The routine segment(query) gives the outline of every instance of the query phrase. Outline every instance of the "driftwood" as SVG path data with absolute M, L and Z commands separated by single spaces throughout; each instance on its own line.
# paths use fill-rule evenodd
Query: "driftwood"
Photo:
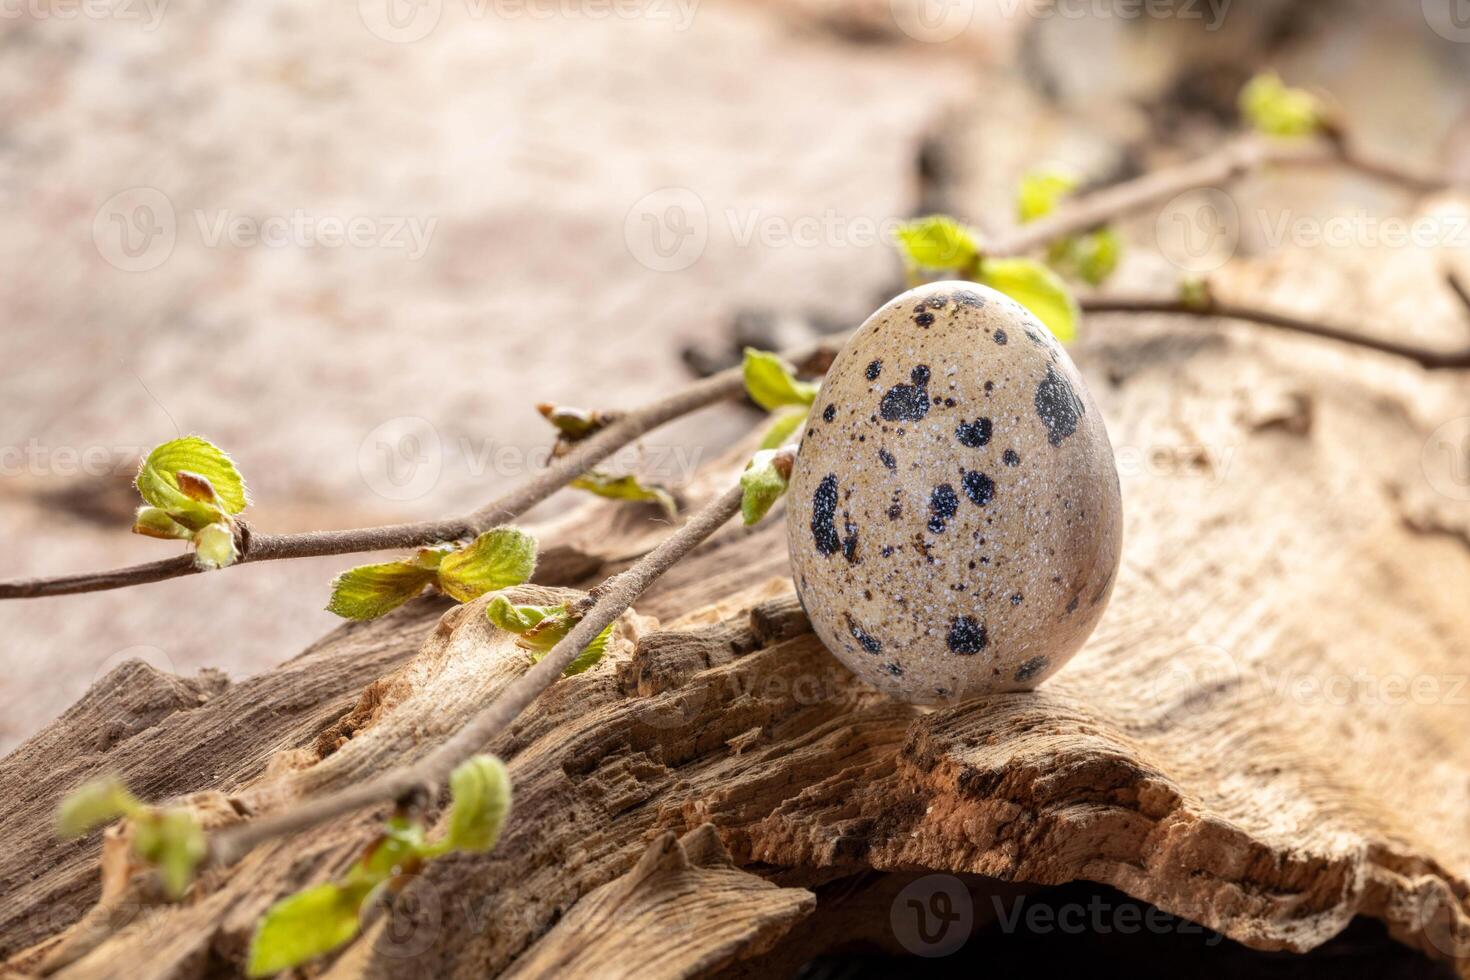
M 1469 546 L 1460 506 L 1427 490 L 1420 457 L 1429 428 L 1415 408 L 1454 389 L 1426 389 L 1412 367 L 1306 340 L 1160 319 L 1098 326 L 1076 353 L 1102 407 L 1123 468 L 1125 556 L 1112 604 L 1085 651 L 1041 690 L 928 710 L 888 701 L 857 683 L 815 640 L 790 592 L 780 512 L 752 532 L 732 525 L 665 577 L 620 624 L 606 661 L 553 687 L 490 750 L 507 759 L 515 781 L 515 811 L 496 850 L 436 860 L 357 941 L 312 969 L 329 976 L 776 975 L 827 946 L 861 934 L 898 950 L 886 918 L 903 886 L 934 870 L 1027 885 L 1098 881 L 1260 950 L 1311 951 L 1362 916 L 1380 920 L 1400 942 L 1470 978 L 1470 750 L 1466 737 Z M 132 662 L 104 677 L 77 705 L 1 763 L 0 952 L 10 971 L 92 977 L 187 977 L 238 973 L 255 922 L 276 897 L 343 871 L 383 817 L 371 811 L 255 850 L 233 867 L 210 870 L 179 907 L 136 893 L 114 842 L 104 874 L 99 837 L 61 843 L 49 830 L 57 799 L 90 775 L 114 771 L 144 798 L 191 800 L 214 827 L 286 806 L 298 795 L 341 786 L 420 756 L 529 664 L 525 654 L 488 626 L 480 607 L 423 598 L 372 624 L 345 626 L 276 670 L 233 684 L 213 674 L 184 680 Z M 540 590 L 595 582 L 668 532 L 635 511 L 595 504 L 542 531 L 550 550 Z M 813 890 L 882 870 L 845 932 L 820 927 Z M 726 484 L 743 454 L 734 452 L 687 491 L 694 504 Z

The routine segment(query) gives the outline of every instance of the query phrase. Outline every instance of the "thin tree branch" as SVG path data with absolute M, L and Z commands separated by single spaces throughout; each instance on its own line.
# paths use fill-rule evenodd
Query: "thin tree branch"
M 740 511 L 742 492 L 737 485 L 698 512 L 675 533 L 625 571 L 604 582 L 594 593 L 596 600 L 575 627 L 537 664 L 515 680 L 453 736 L 414 764 L 389 771 L 373 779 L 330 794 L 297 801 L 287 810 L 224 830 L 213 837 L 209 854 L 213 863 L 227 866 L 265 840 L 295 833 L 365 807 L 401 799 L 422 792 L 436 792 L 457 765 L 481 750 L 491 738 L 509 726 L 532 701 L 559 679 L 562 673 L 601 631 L 616 620 L 656 580 Z
M 1209 155 L 1185 163 L 1153 171 L 1133 179 L 1072 198 L 1052 214 L 1025 225 L 987 245 L 984 253 L 991 257 L 1007 257 L 1030 253 L 1056 240 L 1095 229 L 1117 218 L 1165 203 L 1183 192 L 1208 187 L 1222 188 L 1249 174 L 1269 166 L 1292 168 L 1337 165 L 1419 194 L 1451 187 L 1452 181 L 1442 176 L 1424 173 L 1363 153 L 1345 139 L 1328 139 L 1297 141 L 1270 140 L 1257 136 L 1248 136 L 1226 144 Z
M 259 561 L 414 548 L 473 536 L 523 513 L 650 430 L 703 407 L 739 395 L 744 389 L 740 370 L 730 368 L 628 414 L 580 443 L 530 480 L 485 507 L 461 518 L 346 530 L 282 534 L 241 534 L 239 564 Z M 1446 187 L 1447 181 L 1364 155 L 1343 138 L 1282 142 L 1250 136 L 1225 145 L 1210 155 L 1070 199 L 1054 214 L 1018 228 L 988 244 L 985 253 L 993 258 L 1029 253 L 1056 240 L 1089 230 L 1196 188 L 1226 185 L 1264 166 L 1319 166 L 1336 164 L 1420 192 Z M 108 571 L 0 582 L 0 600 L 109 590 L 190 575 L 200 571 L 188 554 Z M 787 353 L 788 360 L 809 361 L 816 374 L 826 370 L 821 357 L 844 338 L 833 336 L 817 347 Z M 1391 344 L 1375 348 L 1423 360 Z M 1318 334 L 1348 341 L 1347 335 Z M 1158 312 L 1197 312 L 1182 308 Z M 1435 367 L 1464 366 L 1446 362 Z
M 1165 314 L 1234 319 L 1341 342 L 1408 359 L 1429 370 L 1470 368 L 1470 346 L 1447 352 L 1375 337 L 1356 330 L 1262 309 L 1214 301 L 1201 305 L 1190 304 L 1178 299 L 1115 295 L 1083 298 L 1079 304 L 1087 313 Z M 1470 297 L 1466 297 L 1467 307 L 1470 307 Z
M 744 389 L 741 369 L 733 368 L 696 382 L 631 412 L 581 442 L 524 483 L 484 507 L 460 518 L 355 529 L 267 535 L 244 531 L 240 540 L 242 554 L 236 564 L 262 561 L 420 547 L 474 536 L 489 528 L 518 517 L 602 461 L 655 428 L 707 406 L 739 395 Z M 167 559 L 108 571 L 0 582 L 0 599 L 41 597 L 116 589 L 194 574 L 198 571 L 191 554 L 186 554 Z M 829 341 L 790 354 L 795 360 L 818 358 Z

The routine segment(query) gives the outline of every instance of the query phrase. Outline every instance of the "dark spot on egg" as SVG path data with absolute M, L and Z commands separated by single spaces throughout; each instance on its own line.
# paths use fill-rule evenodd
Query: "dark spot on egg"
M 858 564 L 861 560 L 858 553 L 858 530 L 856 525 L 844 514 L 844 537 L 842 541 L 842 550 L 845 558 L 851 564 Z
M 870 381 L 877 380 L 881 373 L 882 367 L 882 359 L 875 359 L 868 364 L 865 371 L 865 377 Z
M 927 526 L 931 532 L 936 534 L 943 533 L 947 527 L 947 521 L 958 511 L 959 499 L 953 487 L 948 484 L 942 484 L 935 487 L 931 493 L 930 502 L 930 518 Z
M 885 449 L 880 448 L 878 452 L 878 456 L 884 467 L 890 470 L 896 470 L 897 464 L 895 457 Z
M 1019 606 L 1023 601 L 1023 594 L 1018 592 L 1011 595 L 1010 601 L 1013 606 Z
M 1025 661 L 1017 669 L 1014 676 L 1015 682 L 1025 682 L 1033 679 L 1044 671 L 1048 662 L 1046 656 L 1036 656 Z
M 995 329 L 993 336 L 994 342 L 998 345 L 1003 346 L 1007 344 L 1008 340 L 1006 332 L 1002 329 Z
M 991 420 L 987 417 L 982 417 L 973 422 L 961 422 L 956 430 L 956 437 L 961 444 L 970 448 L 978 448 L 987 445 L 991 439 L 993 426 Z
M 853 619 L 848 613 L 845 618 L 850 633 L 863 649 L 870 654 L 876 654 L 882 651 L 882 644 L 871 635 Z
M 930 368 L 926 365 L 918 365 L 911 372 L 911 380 L 913 384 L 919 387 L 923 387 L 927 386 L 931 376 Z
M 953 619 L 947 638 L 947 645 L 952 652 L 966 656 L 978 653 L 986 647 L 988 641 L 985 627 L 972 617 L 960 616 Z
M 934 323 L 935 319 L 934 314 L 927 311 L 914 315 L 914 321 L 919 327 L 928 328 Z
M 1021 459 L 1019 454 L 1013 449 L 1006 449 L 1002 458 L 1004 465 L 1011 467 L 1019 466 Z
M 829 423 L 833 422 L 836 416 L 836 405 L 829 404 L 824 410 L 822 416 L 824 421 Z
M 927 389 L 920 383 L 915 385 L 899 384 L 889 389 L 881 399 L 879 413 L 886 421 L 919 421 L 925 417 L 930 408 Z M 915 369 L 916 378 L 920 369 Z M 927 368 L 924 375 L 927 383 Z
M 1037 414 L 1048 430 L 1048 440 L 1052 446 L 1059 446 L 1064 439 L 1075 433 L 1079 417 L 1084 413 L 1085 409 L 1069 382 L 1049 365 L 1045 376 L 1038 386 L 1034 398 L 1034 403 Z
M 993 500 L 995 492 L 995 484 L 986 474 L 976 471 L 966 471 L 963 476 L 962 481 L 966 494 L 972 502 L 979 506 L 986 506 Z
M 902 506 L 898 503 L 894 503 L 887 509 L 887 515 L 890 521 L 898 521 L 902 516 Z
M 1065 610 L 1067 614 L 1075 612 L 1079 604 L 1079 597 L 1074 595 L 1067 605 Z
M 835 524 L 835 518 L 838 501 L 838 483 L 835 474 L 829 474 L 820 483 L 813 495 L 813 512 L 811 523 L 815 546 L 818 552 L 824 555 L 834 554 L 842 548 L 842 543 L 838 535 Z
M 904 673 L 902 666 L 896 662 L 890 662 L 882 665 L 880 669 L 891 676 L 896 677 L 901 677 Z
M 972 308 L 983 308 L 986 304 L 986 300 L 979 294 L 973 290 L 963 289 L 957 289 L 954 294 L 955 301 L 960 305 Z

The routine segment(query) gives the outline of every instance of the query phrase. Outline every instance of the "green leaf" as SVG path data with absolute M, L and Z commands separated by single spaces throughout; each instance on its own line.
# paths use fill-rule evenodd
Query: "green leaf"
M 1064 344 L 1075 339 L 1080 313 L 1079 307 L 1062 279 L 1044 264 L 1031 259 L 1002 259 L 984 262 L 976 280 L 1005 294 L 1026 308 Z
M 193 879 L 195 867 L 205 855 L 207 848 L 205 834 L 192 812 L 182 807 L 148 811 L 133 818 L 133 848 L 137 855 L 158 869 L 168 895 L 175 899 L 182 896 Z
M 741 510 L 745 526 L 751 526 L 759 522 L 787 490 L 792 468 L 792 457 L 789 450 L 763 450 L 756 453 L 740 478 L 742 493 Z
M 502 595 L 492 597 L 486 608 L 487 618 L 498 628 L 517 634 L 525 633 L 538 624 L 548 616 L 565 610 L 564 606 L 544 606 L 526 605 L 518 606 Z
M 225 523 L 212 523 L 194 533 L 193 540 L 195 547 L 195 563 L 197 567 L 207 570 L 223 568 L 233 564 L 239 558 L 235 543 L 233 529 Z
M 794 368 L 774 354 L 747 347 L 744 352 L 743 371 L 745 387 L 752 400 L 768 411 L 790 406 L 809 407 L 815 399 L 820 385 L 798 380 Z
M 421 866 L 426 856 L 432 856 L 432 850 L 425 842 L 424 830 L 421 824 L 401 816 L 395 816 L 389 820 L 380 837 L 372 844 L 364 855 L 350 870 L 345 880 L 351 884 L 360 884 L 371 888 L 393 877 L 416 872 Z
M 612 477 L 596 471 L 591 471 L 568 483 L 571 488 L 582 490 L 609 499 L 658 504 L 671 519 L 677 515 L 677 504 L 671 494 L 662 487 L 643 483 L 634 475 Z
M 491 755 L 476 755 L 458 766 L 449 777 L 453 801 L 448 817 L 448 830 L 445 842 L 449 849 L 484 853 L 494 847 L 511 806 L 512 790 L 509 774 L 501 760 Z
M 370 620 L 386 614 L 421 593 L 426 585 L 434 580 L 436 573 L 433 569 L 426 569 L 413 560 L 359 566 L 340 574 L 332 582 L 332 595 L 326 610 L 348 619 L 357 620 Z
M 309 888 L 277 901 L 266 912 L 251 942 L 247 971 L 250 977 L 262 977 L 293 967 L 338 948 L 356 935 L 359 929 L 359 908 L 371 889 L 358 885 L 341 885 L 328 883 Z
M 1080 182 L 1076 176 L 1061 170 L 1053 169 L 1033 171 L 1023 176 L 1019 185 L 1017 200 L 1018 219 L 1022 223 L 1028 223 L 1051 213 L 1062 198 L 1076 189 Z
M 545 608 L 545 615 L 542 620 L 521 633 L 517 645 L 531 652 L 536 663 L 569 633 L 576 623 L 576 619 L 571 616 L 565 606 Z
M 980 256 L 980 247 L 976 236 L 953 218 L 942 215 L 934 215 L 903 224 L 895 232 L 896 242 L 907 263 L 913 267 L 938 270 L 970 269 Z
M 134 797 L 116 777 L 108 776 L 88 781 L 65 797 L 58 808 L 57 819 L 57 834 L 62 837 L 80 836 L 99 826 L 120 818 L 140 813 L 145 809 L 144 804 Z
M 1259 132 L 1272 136 L 1293 137 L 1310 135 L 1321 130 L 1326 119 L 1326 110 L 1321 100 L 1308 91 L 1287 87 L 1274 71 L 1256 75 L 1243 89 L 1240 96 L 1240 109 L 1247 122 Z
M 444 591 L 458 601 L 467 602 L 487 593 L 527 582 L 535 571 L 537 560 L 537 542 L 534 536 L 516 527 L 501 526 L 482 533 L 470 545 L 442 557 L 438 564 L 438 581 Z
M 571 615 L 566 606 L 516 606 L 503 596 L 495 596 L 487 606 L 487 616 L 494 626 L 520 635 L 517 645 L 528 651 L 534 662 L 539 662 L 558 643 L 568 635 L 580 619 Z M 583 672 L 602 660 L 615 625 L 609 623 L 579 654 L 563 672 L 563 676 L 571 676 Z
M 194 534 L 190 529 L 177 522 L 164 511 L 156 507 L 144 505 L 138 508 L 135 515 L 135 522 L 132 528 L 133 533 L 164 539 L 189 539 Z
M 609 624 L 590 642 L 568 666 L 563 672 L 562 676 L 569 677 L 584 672 L 597 664 L 604 656 L 614 628 L 614 624 Z
M 797 429 L 801 426 L 808 416 L 808 411 L 804 409 L 791 409 L 777 415 L 774 422 L 767 431 L 758 448 L 762 450 L 769 450 L 778 448 L 784 444 Z
M 230 457 L 217 447 L 199 436 L 188 436 L 164 443 L 152 450 L 140 466 L 135 485 L 146 502 L 169 513 L 182 522 L 187 523 L 186 517 L 207 512 L 215 507 L 230 515 L 240 513 L 249 503 L 248 491 L 243 480 Z M 200 499 L 206 486 L 214 499 Z M 180 472 L 187 474 L 181 485 Z M 213 523 L 212 518 L 203 523 Z

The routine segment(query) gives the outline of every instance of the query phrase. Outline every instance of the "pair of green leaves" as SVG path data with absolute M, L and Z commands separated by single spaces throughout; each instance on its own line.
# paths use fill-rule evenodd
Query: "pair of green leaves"
M 117 819 L 126 818 L 132 822 L 132 850 L 141 861 L 157 869 L 170 898 L 176 899 L 182 896 L 193 879 L 195 869 L 206 853 L 205 835 L 193 813 L 185 808 L 157 808 L 148 806 L 134 797 L 116 777 L 104 777 L 86 783 L 63 799 L 58 812 L 57 831 L 61 837 L 76 837 Z
M 1257 75 L 1243 88 L 1239 100 L 1242 117 L 1257 131 L 1267 135 L 1290 138 L 1314 135 L 1326 131 L 1330 124 L 1329 112 L 1323 100 L 1309 91 L 1286 86 L 1277 74 L 1269 72 Z
M 1005 294 L 1028 309 L 1062 342 L 1074 340 L 1081 314 L 1078 305 L 1060 276 L 1041 262 L 1025 258 L 985 259 L 977 235 L 948 216 L 937 215 L 911 221 L 897 230 L 896 238 L 910 270 L 953 271 Z
M 393 562 L 365 565 L 347 571 L 334 578 L 328 610 L 350 620 L 369 620 L 381 616 L 420 594 L 425 588 L 432 585 L 461 602 L 528 581 L 536 568 L 538 546 L 534 537 L 519 528 L 504 526 L 488 530 L 459 550 L 448 546 L 422 549 L 413 556 Z
M 151 537 L 192 541 L 195 549 L 195 562 L 202 569 L 224 568 L 238 559 L 233 518 L 250 504 L 246 484 L 229 456 L 210 442 L 196 435 L 168 441 L 152 450 L 141 465 L 134 484 L 145 502 L 137 511 L 132 531 Z
M 511 806 L 511 782 L 504 764 L 494 756 L 478 755 L 457 767 L 450 777 L 452 800 L 443 837 L 430 843 L 421 824 L 398 816 L 389 822 L 383 833 L 340 881 L 314 886 L 276 902 L 265 914 L 251 942 L 247 973 L 256 978 L 296 966 L 339 947 L 358 935 L 364 905 L 384 891 L 396 892 L 429 861 L 450 852 L 482 853 L 494 847 Z
M 528 651 L 535 662 L 540 662 L 580 621 L 581 617 L 575 614 L 565 605 L 550 606 L 516 605 L 504 596 L 494 596 L 487 606 L 487 617 L 496 627 L 518 635 L 517 645 Z M 566 669 L 563 676 L 572 676 L 583 672 L 599 662 L 604 655 L 614 627 L 610 624 L 589 643 Z

